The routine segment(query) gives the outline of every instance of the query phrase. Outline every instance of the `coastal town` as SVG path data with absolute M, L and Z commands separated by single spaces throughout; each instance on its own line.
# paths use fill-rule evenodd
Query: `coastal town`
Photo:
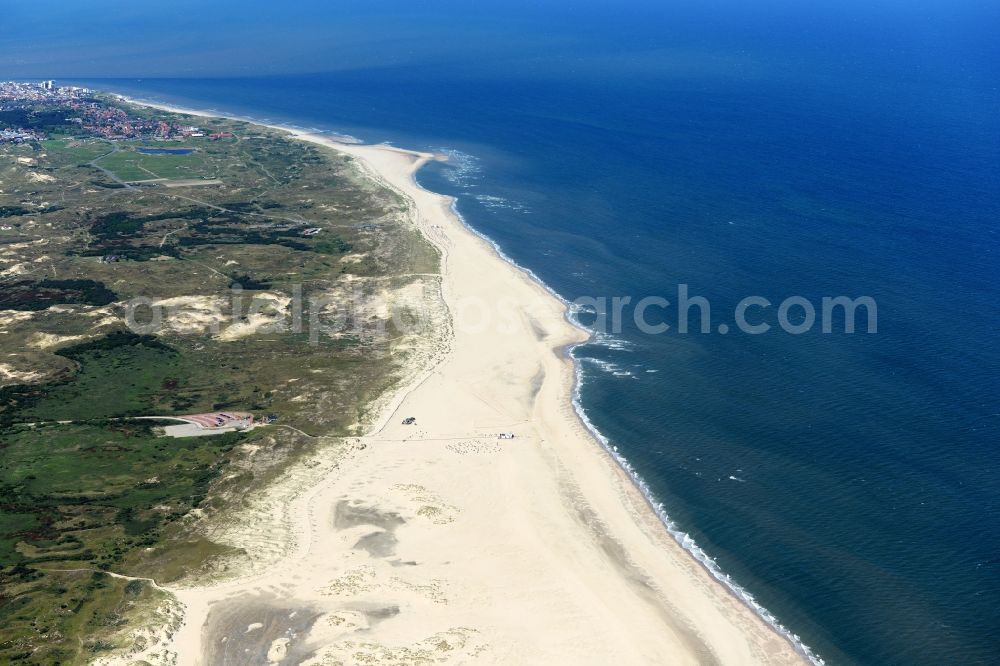
M 31 83 L 6 81 L 0 83 L 0 143 L 30 143 L 46 139 L 51 134 L 82 134 L 112 140 L 140 139 L 165 140 L 207 136 L 200 128 L 146 116 L 140 116 L 110 104 L 90 89 L 76 86 L 57 86 L 54 81 Z M 230 138 L 230 133 L 211 133 L 209 139 Z

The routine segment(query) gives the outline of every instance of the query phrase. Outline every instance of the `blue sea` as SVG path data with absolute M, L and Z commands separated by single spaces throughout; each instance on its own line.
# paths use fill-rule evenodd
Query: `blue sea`
M 1000 10 L 988 4 L 846 5 L 822 10 L 773 1 L 765 11 L 724 3 L 645 5 L 634 13 L 601 11 L 587 3 L 549 30 L 532 29 L 533 14 L 455 12 L 432 57 L 370 66 L 315 62 L 316 75 L 79 80 L 83 84 L 151 99 L 447 153 L 450 162 L 425 167 L 418 180 L 429 189 L 454 195 L 464 220 L 565 299 L 660 296 L 676 303 L 679 284 L 711 303 L 711 332 L 677 333 L 677 312 L 664 311 L 668 333 L 643 333 L 631 319 L 574 351 L 581 377 L 578 403 L 589 422 L 634 471 L 678 538 L 820 659 L 837 664 L 996 664 L 1000 662 L 1000 53 L 995 36 Z M 796 335 L 780 330 L 777 305 L 793 295 L 819 306 L 825 296 L 871 297 L 877 304 L 877 332 L 843 332 L 843 320 Z M 752 309 L 748 319 L 773 325 L 757 336 L 735 330 L 733 309 L 746 296 L 766 297 L 774 306 Z M 482 34 L 486 21 L 494 37 L 488 53 L 470 59 L 466 23 Z M 523 52 L 497 46 L 528 31 L 532 45 Z M 386 41 L 385 49 L 405 49 L 409 42 Z M 802 324 L 802 309 L 793 308 L 788 320 Z

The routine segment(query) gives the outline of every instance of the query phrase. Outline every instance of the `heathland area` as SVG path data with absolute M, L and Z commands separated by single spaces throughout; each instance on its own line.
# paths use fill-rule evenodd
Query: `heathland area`
M 16 126 L 18 139 L 0 146 L 0 663 L 85 664 L 136 644 L 135 627 L 157 622 L 167 596 L 156 586 L 222 568 L 241 557 L 240 548 L 211 537 L 212 520 L 333 438 L 357 435 L 380 397 L 422 361 L 418 316 L 437 292 L 438 253 L 417 231 L 400 196 L 360 175 L 352 157 L 293 139 L 283 132 L 232 120 L 187 117 L 127 104 L 118 98 L 80 93 L 71 100 L 14 100 L 0 111 L 0 127 Z M 197 437 L 164 437 L 165 421 L 135 419 L 230 411 L 271 418 L 271 425 Z M 390 312 L 412 324 L 396 332 Z

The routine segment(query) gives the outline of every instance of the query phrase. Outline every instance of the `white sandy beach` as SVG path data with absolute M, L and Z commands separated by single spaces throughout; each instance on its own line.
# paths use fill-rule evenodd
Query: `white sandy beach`
M 179 664 L 241 663 L 231 655 L 220 659 L 234 626 L 247 635 L 270 629 L 264 611 L 290 618 L 307 616 L 294 644 L 276 638 L 268 655 L 268 663 L 362 664 L 474 663 L 517 664 L 801 664 L 805 658 L 674 541 L 629 478 L 586 429 L 571 406 L 574 372 L 562 349 L 585 336 L 566 321 L 564 305 L 463 226 L 450 209 L 451 199 L 418 188 L 412 175 L 430 157 L 389 147 L 336 144 L 321 136 L 296 133 L 302 138 L 354 155 L 375 176 L 413 200 L 417 223 L 443 253 L 443 296 L 456 322 L 442 361 L 389 402 L 377 425 L 335 464 L 320 465 L 311 477 L 292 474 L 282 483 L 306 485 L 278 510 L 288 517 L 292 542 L 277 561 L 249 577 L 216 585 L 172 590 L 185 607 L 184 623 L 168 645 Z M 476 327 L 478 308 L 469 303 L 488 304 L 494 323 Z M 513 440 L 497 440 L 500 431 L 516 433 Z M 409 415 L 418 419 L 414 426 L 400 424 Z

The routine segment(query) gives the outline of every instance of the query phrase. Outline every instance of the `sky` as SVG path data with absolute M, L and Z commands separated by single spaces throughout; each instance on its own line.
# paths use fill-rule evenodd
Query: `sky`
M 0 15 L 0 78 L 191 77 L 272 75 L 431 64 L 441 59 L 466 58 L 470 64 L 507 62 L 512 67 L 531 67 L 593 52 L 594 44 L 641 61 L 643 53 L 658 49 L 705 50 L 707 43 L 725 44 L 726 51 L 764 60 L 776 57 L 775 43 L 799 43 L 810 49 L 838 48 L 838 40 L 859 38 L 884 24 L 876 49 L 906 57 L 923 48 L 954 49 L 959 56 L 983 61 L 997 57 L 992 27 L 1000 26 L 1000 3 L 983 0 L 645 0 L 300 0 L 173 0 L 166 4 L 127 0 L 4 0 Z

